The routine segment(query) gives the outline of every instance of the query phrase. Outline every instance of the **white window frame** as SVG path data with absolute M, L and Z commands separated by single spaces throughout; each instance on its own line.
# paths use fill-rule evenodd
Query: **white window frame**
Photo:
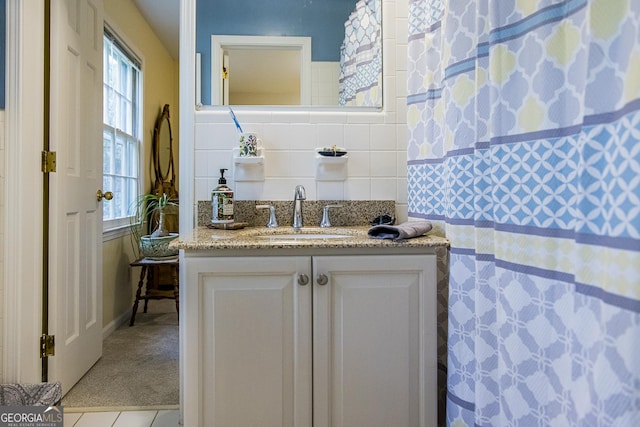
M 142 61 L 137 53 L 118 35 L 116 31 L 105 22 L 104 36 L 109 38 L 112 43 L 135 65 L 138 71 L 138 77 L 137 81 L 138 91 L 136 98 L 132 101 L 135 106 L 135 118 L 137 122 L 137 129 L 134 125 L 134 131 L 135 135 L 130 135 L 123 131 L 103 122 L 103 144 L 105 133 L 109 133 L 115 142 L 115 138 L 125 138 L 129 144 L 132 142 L 132 137 L 137 143 L 137 165 L 134 166 L 137 171 L 135 187 L 135 195 L 130 200 L 136 200 L 142 192 L 144 177 L 143 157 L 144 149 L 143 134 L 142 130 L 143 126 L 143 107 L 142 103 L 143 95 L 143 81 Z M 129 212 L 128 216 L 111 219 L 103 219 L 103 239 L 107 240 L 125 235 L 130 231 L 130 223 L 133 212 Z M 104 152 L 103 154 L 103 172 L 104 170 Z M 129 206 L 125 207 L 129 211 Z M 103 67 L 107 67 L 106 63 Z M 115 174 L 111 176 L 119 176 Z M 114 197 L 116 197 L 115 190 Z

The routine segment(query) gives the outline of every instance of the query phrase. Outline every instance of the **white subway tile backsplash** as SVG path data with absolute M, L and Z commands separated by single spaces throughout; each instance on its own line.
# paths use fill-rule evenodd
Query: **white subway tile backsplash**
M 313 150 L 317 145 L 317 132 L 316 125 L 305 123 L 293 123 L 287 124 L 275 123 L 268 125 L 264 125 L 263 136 L 264 145 L 269 149 L 274 150 Z
M 384 123 L 385 121 L 385 114 L 376 112 L 377 113 L 367 112 L 352 112 L 347 117 L 347 123 L 352 124 L 361 124 Z
M 402 126 L 406 132 L 408 130 L 407 125 L 407 108 L 406 99 L 402 98 L 397 98 L 396 104 L 397 108 L 397 115 L 398 121 L 397 119 L 398 126 Z M 398 141 L 399 144 L 397 145 L 401 150 L 406 151 L 406 148 L 408 140 L 406 137 L 407 134 L 405 132 L 405 136 L 402 141 Z
M 316 184 L 316 190 L 317 200 L 345 200 L 344 194 L 345 194 L 343 181 L 318 181 Z
M 319 124 L 317 126 L 318 148 L 327 147 L 331 147 L 335 145 L 339 147 L 344 147 L 344 126 L 340 124 Z
M 304 124 L 309 123 L 310 113 L 309 111 L 299 110 L 294 111 L 275 111 L 271 113 L 272 119 L 271 123 L 282 123 L 286 124 L 297 123 L 302 123 Z
M 406 124 L 396 124 L 396 149 L 402 156 L 406 157 L 406 149 L 408 138 L 410 134 L 409 130 Z M 406 111 L 403 111 L 404 116 L 406 119 Z
M 396 85 L 395 88 L 397 96 L 396 100 L 397 99 L 404 99 L 406 104 L 406 97 L 408 92 L 407 87 L 406 70 L 398 70 L 398 77 L 396 81 Z
M 396 46 L 395 53 L 396 71 L 407 71 L 408 56 L 407 47 L 407 43 L 400 44 L 399 42 Z
M 383 39 L 396 38 L 396 25 L 384 25 L 384 23 L 397 21 L 397 16 L 396 12 L 397 8 L 395 2 L 383 1 L 382 5 L 383 21 L 382 31 Z
M 362 124 L 358 125 L 345 126 L 344 131 L 344 147 L 349 152 L 357 150 L 368 151 L 370 148 L 370 126 Z
M 397 163 L 396 161 L 397 169 L 396 171 L 398 179 L 406 179 L 408 173 L 407 164 L 407 157 L 406 152 L 398 152 L 396 153 L 397 159 Z
M 400 224 L 408 221 L 408 205 L 405 203 L 400 203 L 396 202 L 396 224 Z
M 402 17 L 397 17 L 396 22 L 396 40 L 400 43 L 407 43 L 408 39 L 408 16 Z
M 370 153 L 371 170 L 370 177 L 387 177 L 395 179 L 397 175 L 396 158 L 396 151 L 372 151 Z
M 398 17 L 407 18 L 409 15 L 408 5 L 408 1 L 395 1 L 391 2 L 395 5 L 396 18 Z
M 210 124 L 203 124 L 196 125 L 195 130 L 194 142 L 195 150 L 200 150 L 215 149 L 215 144 L 213 136 L 215 134 L 215 127 Z
M 310 111 L 310 123 L 321 124 L 343 124 L 347 122 L 348 113 L 343 110 L 333 110 L 329 111 Z
M 310 150 L 303 151 L 289 151 L 289 160 L 287 165 L 285 165 L 286 169 L 284 169 L 279 172 L 279 176 L 299 178 L 313 178 L 315 175 L 315 152 Z
M 370 125 L 370 150 L 396 150 L 396 124 L 387 124 L 377 125 Z
M 371 178 L 367 177 L 365 178 L 356 178 L 350 179 L 345 182 L 345 200 L 372 200 L 371 195 L 371 187 L 370 189 Z
M 362 178 L 366 177 L 370 177 L 370 156 L 368 151 L 352 151 L 347 155 L 349 156 L 347 168 L 349 180 L 351 178 L 359 177 Z
M 264 190 L 265 182 L 248 182 L 239 182 L 234 184 L 234 200 L 264 200 Z
M 215 181 L 211 178 L 195 178 L 195 194 L 196 200 L 210 200 L 211 192 L 215 186 L 211 184 Z
M 396 187 L 397 185 L 396 178 L 371 178 L 371 184 L 370 194 L 371 200 L 397 200 Z
M 305 188 L 307 199 L 312 200 L 317 200 L 315 184 L 316 182 L 314 178 L 307 179 L 295 178 L 276 178 L 265 181 L 264 186 L 264 192 L 263 199 L 270 200 L 293 200 L 295 187 L 302 184 Z
M 265 153 L 265 163 L 264 165 L 265 177 L 277 177 L 283 174 L 287 173 L 290 162 L 289 152 L 285 150 L 267 150 Z
M 407 188 L 408 182 L 406 178 L 398 178 L 397 181 L 396 192 L 397 196 L 396 197 L 396 201 L 404 203 L 406 206 L 408 199 L 408 192 Z
M 384 80 L 383 89 L 383 102 L 385 102 L 386 107 L 390 111 L 396 111 L 396 102 L 397 98 L 396 94 L 397 92 L 396 85 L 396 81 L 395 77 L 384 76 Z
M 396 56 L 395 52 L 396 46 L 396 39 L 383 39 L 383 77 L 395 77 L 396 73 Z M 389 52 L 392 54 L 385 54 Z
M 211 173 L 209 167 L 210 163 L 210 159 L 211 153 L 203 150 L 202 155 L 195 157 L 194 174 L 195 178 L 205 178 L 211 176 Z

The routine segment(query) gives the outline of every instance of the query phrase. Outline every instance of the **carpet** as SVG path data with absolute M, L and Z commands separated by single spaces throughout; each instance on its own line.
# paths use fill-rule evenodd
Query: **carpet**
M 62 407 L 115 407 L 179 405 L 179 346 L 178 315 L 175 310 L 175 302 L 171 300 L 150 301 L 148 314 L 142 312 L 143 302 L 139 308 L 134 326 L 128 327 L 128 321 L 103 341 L 103 356 L 62 399 Z

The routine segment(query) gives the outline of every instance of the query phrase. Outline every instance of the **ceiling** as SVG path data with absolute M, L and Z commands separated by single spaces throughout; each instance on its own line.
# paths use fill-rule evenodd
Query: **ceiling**
M 180 0 L 132 0 L 137 7 L 148 22 L 160 40 L 175 60 L 179 60 L 179 38 L 180 16 Z

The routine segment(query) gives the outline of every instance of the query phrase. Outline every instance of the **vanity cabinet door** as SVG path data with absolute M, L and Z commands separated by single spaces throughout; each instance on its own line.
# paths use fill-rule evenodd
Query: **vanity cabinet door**
M 198 274 L 199 303 L 200 387 L 202 400 L 201 425 L 214 426 L 229 426 L 302 427 L 311 426 L 311 369 L 311 257 L 240 257 L 236 258 L 207 258 L 204 269 Z
M 321 256 L 313 258 L 314 290 L 314 427 L 341 427 L 364 426 L 370 427 L 407 426 L 435 427 L 437 422 L 436 301 L 436 274 L 435 255 L 405 255 L 391 256 Z

